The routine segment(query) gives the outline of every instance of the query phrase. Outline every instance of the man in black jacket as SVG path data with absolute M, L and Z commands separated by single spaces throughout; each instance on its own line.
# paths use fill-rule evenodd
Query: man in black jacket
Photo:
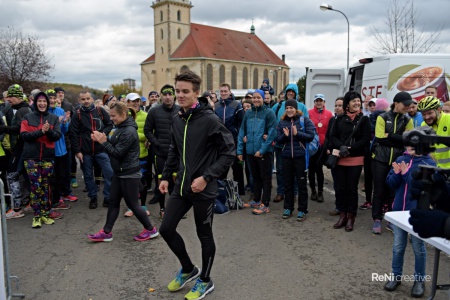
M 166 84 L 161 90 L 162 100 L 162 104 L 156 106 L 150 110 L 145 121 L 144 132 L 147 139 L 150 143 L 153 151 L 153 160 L 155 169 L 155 173 L 158 179 L 158 185 L 160 180 L 168 153 L 171 140 L 171 131 L 172 121 L 178 113 L 181 107 L 175 104 L 175 89 L 173 86 Z M 156 188 L 154 197 L 150 202 L 150 204 L 160 203 L 160 220 L 163 216 L 165 207 L 165 196 Z M 169 176 L 170 190 L 173 190 L 173 181 Z
M 94 178 L 93 171 L 94 159 L 102 169 L 104 180 L 104 186 L 103 193 L 104 197 L 103 206 L 107 208 L 109 201 L 110 187 L 113 174 L 109 158 L 101 144 L 92 140 L 91 135 L 94 131 L 104 132 L 107 136 L 112 128 L 112 122 L 108 114 L 103 108 L 94 106 L 94 101 L 90 93 L 86 91 L 82 91 L 79 95 L 80 108 L 75 112 L 71 122 L 69 131 L 72 149 L 76 156 L 82 164 L 82 169 L 86 186 L 88 190 L 88 196 L 90 199 L 89 208 L 93 209 L 97 208 L 97 189 Z
M 160 189 L 161 193 L 167 193 L 169 189 L 169 180 L 173 172 L 177 172 L 174 190 L 167 203 L 160 230 L 162 236 L 181 263 L 182 267 L 177 276 L 168 286 L 168 290 L 172 292 L 178 291 L 188 282 L 200 276 L 192 289 L 184 298 L 189 299 L 199 299 L 213 291 L 214 285 L 209 276 L 215 256 L 215 246 L 212 229 L 214 205 L 217 194 L 217 178 L 232 165 L 235 155 L 235 147 L 233 136 L 215 114 L 205 98 L 199 98 L 201 78 L 190 70 L 176 76 L 175 80 L 176 96 L 181 109 L 178 117 L 174 118 L 172 125 L 171 142 L 168 155 L 161 180 Z M 176 230 L 179 222 L 192 206 L 193 208 L 197 234 L 200 240 L 202 249 L 202 270 L 193 264 L 186 250 L 183 239 Z

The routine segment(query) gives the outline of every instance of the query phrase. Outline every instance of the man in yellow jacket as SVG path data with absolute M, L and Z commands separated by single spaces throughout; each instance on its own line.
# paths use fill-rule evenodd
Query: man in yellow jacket
M 442 136 L 450 136 L 450 115 L 442 113 L 439 99 L 433 96 L 429 96 L 424 98 L 419 102 L 418 106 L 418 110 L 421 111 L 424 121 L 422 122 L 422 126 L 427 125 L 431 127 L 435 130 L 437 135 Z M 445 168 L 450 168 L 450 147 L 443 144 L 437 144 L 435 152 L 431 154 L 436 161 L 438 167 Z

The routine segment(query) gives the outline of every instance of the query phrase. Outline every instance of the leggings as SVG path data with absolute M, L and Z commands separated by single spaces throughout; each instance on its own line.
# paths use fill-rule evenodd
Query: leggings
M 28 160 L 24 161 L 26 171 L 28 175 L 30 182 L 31 189 L 30 196 L 30 204 L 34 211 L 34 216 L 37 217 L 47 216 L 50 210 L 51 204 L 51 191 L 50 180 L 53 176 L 54 169 L 52 161 Z
M 192 271 L 194 266 L 188 254 L 182 237 L 176 230 L 179 223 L 183 216 L 193 207 L 195 224 L 196 224 L 197 235 L 201 243 L 202 253 L 202 266 L 200 278 L 205 281 L 209 281 L 210 272 L 214 259 L 216 249 L 212 230 L 213 214 L 215 199 L 194 199 L 172 194 L 167 202 L 164 215 L 160 229 L 160 233 L 170 248 L 179 260 L 182 266 L 183 273 L 188 273 Z
M 153 227 L 144 209 L 140 205 L 138 198 L 140 178 L 120 178 L 114 175 L 112 181 L 110 193 L 108 209 L 106 222 L 104 228 L 103 228 L 106 233 L 110 233 L 118 217 L 120 210 L 120 204 L 122 197 L 124 198 L 127 206 L 131 210 L 142 225 L 148 230 L 152 230 Z

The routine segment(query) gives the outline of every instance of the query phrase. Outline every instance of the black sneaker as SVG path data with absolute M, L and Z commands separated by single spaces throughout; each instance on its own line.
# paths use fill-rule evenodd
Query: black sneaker
M 319 191 L 317 195 L 317 202 L 321 203 L 324 202 L 323 192 L 321 191 Z
M 109 199 L 108 198 L 104 198 L 104 200 L 102 204 L 103 207 L 108 207 L 109 205 Z
M 89 208 L 92 209 L 96 209 L 98 206 L 97 199 L 95 196 L 93 199 L 92 197 L 89 203 Z
M 311 195 L 310 200 L 315 201 L 319 200 L 318 199 L 318 196 L 316 191 L 314 189 L 311 193 Z

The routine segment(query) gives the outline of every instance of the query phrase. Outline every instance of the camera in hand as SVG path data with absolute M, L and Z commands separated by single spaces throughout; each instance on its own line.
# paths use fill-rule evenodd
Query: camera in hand
M 419 165 L 419 171 L 414 172 L 412 175 L 418 185 L 411 188 L 420 188 L 421 192 L 417 207 L 419 209 L 425 210 L 438 209 L 450 212 L 450 200 L 448 197 L 447 185 L 450 185 L 450 169 L 444 169 L 437 167 L 426 165 Z M 444 144 L 450 147 L 450 137 L 436 135 L 435 131 L 430 127 L 426 126 L 422 126 L 407 132 L 403 133 L 403 141 L 404 145 L 414 147 L 416 154 L 423 155 L 427 155 L 436 150 L 435 145 L 438 144 Z

